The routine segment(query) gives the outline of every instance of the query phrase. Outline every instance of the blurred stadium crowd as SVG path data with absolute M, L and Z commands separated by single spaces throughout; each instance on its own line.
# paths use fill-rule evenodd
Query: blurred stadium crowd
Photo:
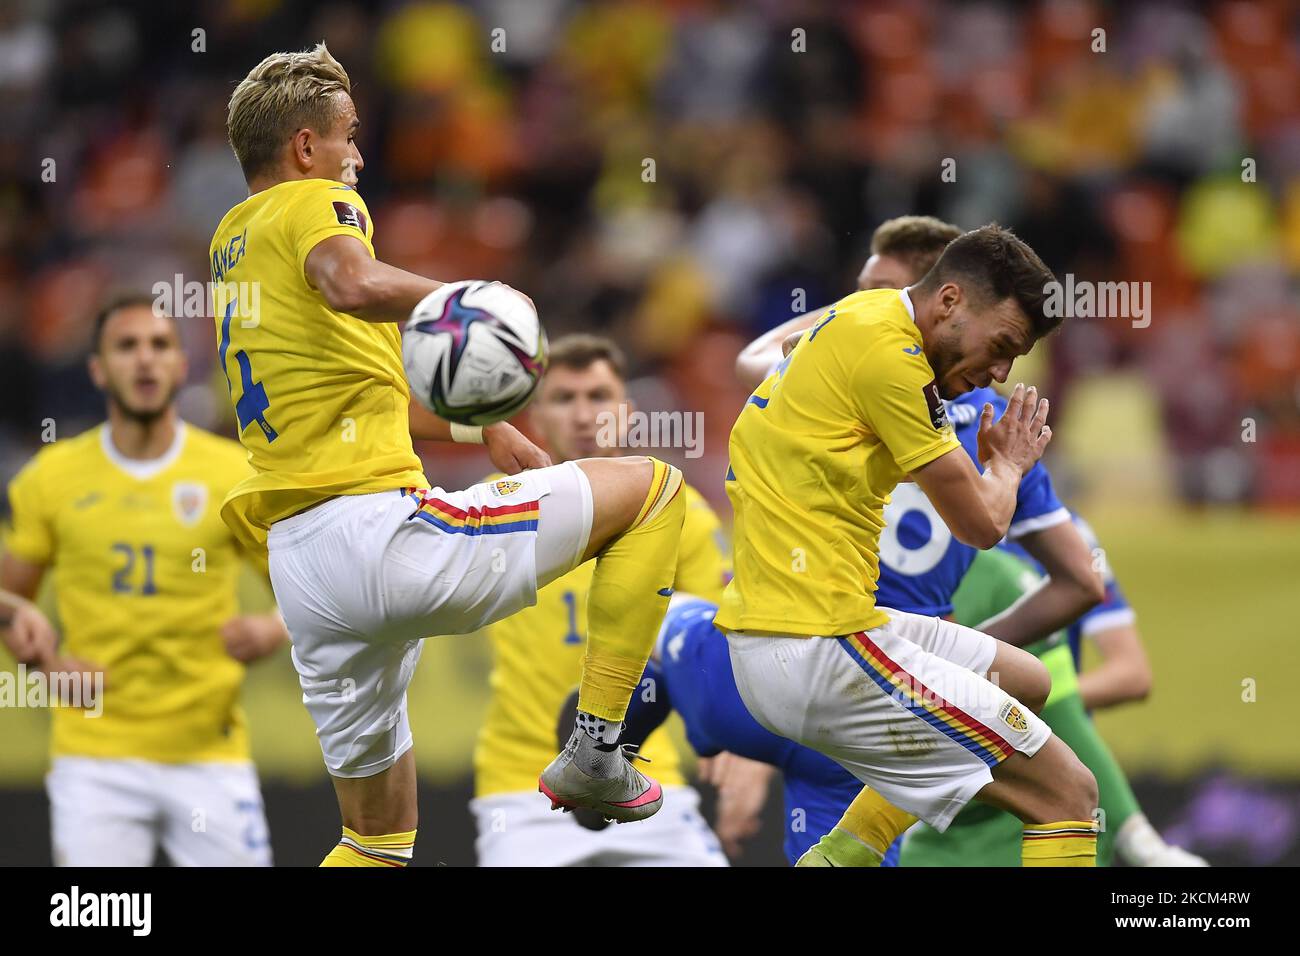
M 731 360 L 749 336 L 850 291 L 874 225 L 900 213 L 932 213 L 968 228 L 995 219 L 1016 229 L 1056 272 L 1082 280 L 1151 282 L 1152 324 L 1144 329 L 1118 318 L 1073 321 L 1049 347 L 1054 415 L 1068 411 L 1073 384 L 1104 370 L 1127 369 L 1151 387 L 1180 494 L 1189 501 L 1300 502 L 1300 12 L 1285 2 L 1107 4 L 1059 0 L 1030 7 L 1007 3 L 672 0 L 472 0 L 468 2 L 106 2 L 11 0 L 0 7 L 0 324 L 0 480 L 6 480 L 38 445 L 46 418 L 68 436 L 103 415 L 82 363 L 95 307 L 109 290 L 208 279 L 206 249 L 216 222 L 246 191 L 225 137 L 225 104 L 235 83 L 267 53 L 324 39 L 351 74 L 367 164 L 359 185 L 377 224 L 377 246 L 386 261 L 439 278 L 497 277 L 531 293 L 551 334 L 581 328 L 614 333 L 636 357 L 642 407 L 704 411 L 706 458 L 687 467 L 722 469 L 728 429 L 744 397 L 731 382 Z M 193 373 L 181 407 L 191 421 L 229 431 L 229 408 L 215 364 L 211 321 L 182 322 Z M 468 453 L 456 478 L 477 479 L 482 461 Z M 1242 443 L 1243 418 L 1257 421 L 1256 445 Z M 955 181 L 940 180 L 945 159 L 955 160 Z

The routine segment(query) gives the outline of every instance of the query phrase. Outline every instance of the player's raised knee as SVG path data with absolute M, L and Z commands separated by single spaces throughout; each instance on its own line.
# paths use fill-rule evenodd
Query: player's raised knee
M 652 521 L 666 512 L 671 521 L 676 514 L 679 525 L 685 513 L 684 497 L 682 491 L 683 478 L 679 469 L 657 459 L 643 456 L 581 460 L 576 463 L 588 478 L 593 497 L 593 522 L 589 540 L 588 557 L 592 556 L 613 538 L 627 531 Z
M 652 467 L 649 487 L 637 516 L 633 523 L 633 527 L 649 523 L 664 515 L 674 518 L 675 523 L 679 528 L 685 515 L 685 497 L 682 491 L 684 480 L 681 469 L 655 458 L 651 457 L 646 459 Z

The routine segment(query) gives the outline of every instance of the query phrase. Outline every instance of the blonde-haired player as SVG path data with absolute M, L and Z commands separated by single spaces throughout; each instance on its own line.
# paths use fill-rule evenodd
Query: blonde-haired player
M 314 50 L 270 55 L 238 84 L 229 103 L 228 131 L 251 194 L 223 217 L 210 244 L 219 353 L 255 476 L 232 490 L 222 515 L 250 541 L 267 537 L 273 586 L 293 642 L 293 657 L 340 804 L 344 833 L 326 865 L 404 865 L 412 855 L 417 819 L 415 777 L 404 695 L 426 635 L 471 632 L 533 603 L 537 588 L 595 556 L 579 708 L 573 737 L 537 782 L 554 807 L 587 807 L 624 821 L 645 819 L 661 806 L 662 787 L 635 768 L 617 743 L 627 703 L 640 677 L 671 591 L 685 506 L 680 471 L 652 458 L 596 458 L 549 467 L 549 459 L 506 422 L 477 429 L 452 426 L 412 407 L 402 367 L 398 323 L 441 284 L 376 260 L 371 216 L 355 188 L 364 163 L 354 140 L 359 124 L 346 72 L 321 43 Z M 411 437 L 483 442 L 494 464 L 515 478 L 450 492 L 428 484 Z M 447 306 L 469 326 L 475 317 L 453 297 Z M 256 315 L 240 303 L 260 302 Z
M 218 515 L 219 502 L 249 471 L 240 446 L 179 420 L 173 400 L 187 368 L 174 321 L 155 311 L 146 297 L 129 297 L 110 303 L 97 318 L 89 372 L 107 399 L 108 421 L 95 429 L 51 443 L 29 462 L 8 486 L 12 524 L 0 565 L 0 587 L 15 595 L 4 642 L 19 661 L 53 674 L 77 675 L 82 707 L 55 707 L 52 716 L 52 768 L 47 778 L 55 863 L 76 866 L 150 866 L 159 846 L 176 865 L 270 865 L 270 844 L 239 697 L 245 663 L 282 647 L 287 635 L 277 614 L 238 615 L 236 590 L 241 563 L 247 556 L 265 572 L 265 555 L 247 554 Z M 47 573 L 52 574 L 63 641 L 32 601 Z
M 587 562 L 539 590 L 536 604 L 488 627 L 493 652 L 492 697 L 475 753 L 475 798 L 471 804 L 478 826 L 477 851 L 479 866 L 522 865 L 725 865 L 726 859 L 698 809 L 698 796 L 681 775 L 679 757 L 665 730 L 652 733 L 640 750 L 664 788 L 665 811 L 638 827 L 602 827 L 600 819 L 584 822 L 582 814 L 551 815 L 535 798 L 535 779 L 554 751 L 556 718 L 581 674 L 592 565 Z M 549 367 L 528 416 L 555 461 L 614 455 L 622 437 L 609 431 L 622 406 L 632 412 L 625 385 L 626 358 L 614 342 L 601 337 L 576 333 L 551 342 Z M 718 518 L 699 492 L 685 484 L 686 508 L 673 589 L 719 599 L 730 572 Z M 654 693 L 655 687 L 641 687 L 638 693 Z

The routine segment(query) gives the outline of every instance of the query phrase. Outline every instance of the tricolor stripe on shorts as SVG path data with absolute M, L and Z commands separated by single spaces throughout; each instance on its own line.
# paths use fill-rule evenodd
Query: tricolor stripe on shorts
M 496 534 L 537 530 L 540 499 L 508 505 L 475 507 L 465 510 L 426 492 L 416 491 L 414 495 L 420 503 L 419 508 L 411 517 L 423 520 L 445 532 L 469 535 Z
M 840 645 L 883 691 L 893 697 L 910 712 L 926 722 L 980 758 L 991 767 L 995 767 L 1013 753 L 1014 749 L 1004 738 L 970 715 L 935 694 L 886 655 L 863 631 L 836 639 Z

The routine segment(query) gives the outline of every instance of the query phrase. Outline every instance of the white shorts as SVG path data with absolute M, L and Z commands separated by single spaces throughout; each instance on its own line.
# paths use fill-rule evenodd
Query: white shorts
M 693 788 L 681 786 L 664 788 L 663 806 L 653 817 L 631 824 L 612 824 L 597 832 L 581 827 L 570 814 L 549 810 L 549 805 L 534 792 L 501 793 L 472 800 L 470 806 L 477 823 L 476 853 L 480 867 L 519 866 L 638 866 L 718 867 L 729 865 L 717 839 L 698 809 L 699 797 Z
M 770 730 L 829 756 L 892 803 L 941 831 L 977 792 L 992 781 L 991 769 L 1016 750 L 1032 757 L 1051 735 L 1049 727 L 1026 707 L 984 677 L 996 654 L 996 641 L 987 635 L 945 620 L 884 609 L 890 622 L 870 631 L 842 637 L 775 637 L 728 634 L 730 656 L 741 698 L 755 719 Z
M 586 549 L 593 514 L 590 484 L 577 464 L 567 463 L 449 492 L 438 489 L 404 493 L 400 490 L 335 498 L 271 526 L 268 542 L 271 582 L 293 644 L 292 655 L 330 774 L 341 777 L 366 777 L 388 769 L 412 745 L 405 695 L 426 636 L 469 633 L 535 603 L 537 589 L 577 565 Z
M 57 866 L 151 866 L 160 845 L 174 866 L 270 866 L 272 861 L 268 830 L 255 769 L 252 764 L 211 762 L 173 765 L 141 760 L 76 757 L 57 757 L 45 779 L 51 806 L 53 857 Z

